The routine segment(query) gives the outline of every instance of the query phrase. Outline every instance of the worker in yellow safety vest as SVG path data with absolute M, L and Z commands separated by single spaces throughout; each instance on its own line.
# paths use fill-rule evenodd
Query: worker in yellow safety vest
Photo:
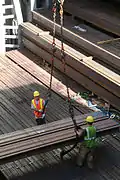
M 82 166 L 84 162 L 85 158 L 87 158 L 87 161 L 88 167 L 92 169 L 93 167 L 93 162 L 95 150 L 98 145 L 98 142 L 96 136 L 96 129 L 94 125 L 93 127 L 94 118 L 92 116 L 88 116 L 86 119 L 86 121 L 88 125 L 88 127 L 87 127 L 81 131 L 78 130 L 77 133 L 79 137 L 83 137 L 83 142 L 78 144 L 79 150 L 77 161 L 77 165 Z
M 45 124 L 45 99 L 44 101 L 41 97 L 40 99 L 40 93 L 37 91 L 36 91 L 33 93 L 34 99 L 32 99 L 31 104 L 31 108 L 34 112 L 35 117 L 37 124 L 38 125 Z

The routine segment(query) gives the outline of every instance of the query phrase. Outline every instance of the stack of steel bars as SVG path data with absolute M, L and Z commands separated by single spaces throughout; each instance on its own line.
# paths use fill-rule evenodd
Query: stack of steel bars
M 17 131 L 10 133 L 1 135 L 0 138 L 0 164 L 3 164 L 10 161 L 18 159 L 35 154 L 46 151 L 73 143 L 76 137 L 75 135 L 74 126 L 71 119 L 67 118 L 62 120 L 50 123 L 44 125 L 26 129 L 24 130 Z M 98 134 L 100 135 L 104 135 L 109 133 L 118 131 L 119 127 L 119 123 L 116 122 L 103 115 L 102 113 L 98 113 L 97 116 L 95 114 L 95 125 L 97 129 Z M 89 115 L 93 115 L 94 117 L 94 114 L 89 113 L 89 114 L 78 116 L 75 117 L 77 124 L 82 127 L 86 127 L 85 120 L 85 118 Z

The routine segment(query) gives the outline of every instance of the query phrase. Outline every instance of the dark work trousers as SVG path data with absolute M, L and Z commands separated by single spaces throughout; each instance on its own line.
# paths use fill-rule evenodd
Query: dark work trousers
M 91 149 L 86 147 L 84 144 L 85 143 L 79 143 L 78 145 L 79 151 L 77 161 L 77 165 L 82 166 L 85 159 L 86 157 L 87 159 L 87 161 L 88 167 L 92 169 L 93 167 L 93 163 L 95 151 L 95 149 Z
M 45 120 L 45 116 L 44 118 L 38 118 L 36 119 L 37 125 L 39 125 L 46 124 Z

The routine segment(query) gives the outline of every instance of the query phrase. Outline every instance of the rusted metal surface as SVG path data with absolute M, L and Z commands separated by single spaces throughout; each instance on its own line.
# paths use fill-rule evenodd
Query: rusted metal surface
M 109 51 L 109 47 L 108 49 L 107 47 L 108 51 L 104 49 L 104 47 L 102 48 L 98 46 L 86 39 L 81 37 L 79 34 L 75 34 L 75 33 L 65 28 L 63 28 L 64 41 L 65 40 L 69 42 L 75 46 L 82 49 L 88 53 L 93 55 L 94 58 L 100 59 L 100 62 L 102 62 L 109 65 L 110 66 L 118 70 L 119 72 L 120 68 L 120 57 Z M 39 13 L 33 11 L 32 14 L 32 22 L 37 25 L 43 27 L 51 32 L 52 31 L 53 23 L 51 20 L 45 17 Z M 60 35 L 60 25 L 56 24 L 56 33 L 59 37 Z

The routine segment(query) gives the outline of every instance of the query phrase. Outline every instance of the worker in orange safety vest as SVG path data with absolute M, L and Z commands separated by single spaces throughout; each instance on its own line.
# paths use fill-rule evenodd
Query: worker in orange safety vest
M 45 99 L 44 101 L 41 97 L 40 99 L 40 93 L 37 91 L 36 91 L 33 93 L 34 99 L 32 99 L 31 104 L 31 109 L 34 111 L 35 119 L 37 123 L 37 125 L 40 125 L 45 124 Z

